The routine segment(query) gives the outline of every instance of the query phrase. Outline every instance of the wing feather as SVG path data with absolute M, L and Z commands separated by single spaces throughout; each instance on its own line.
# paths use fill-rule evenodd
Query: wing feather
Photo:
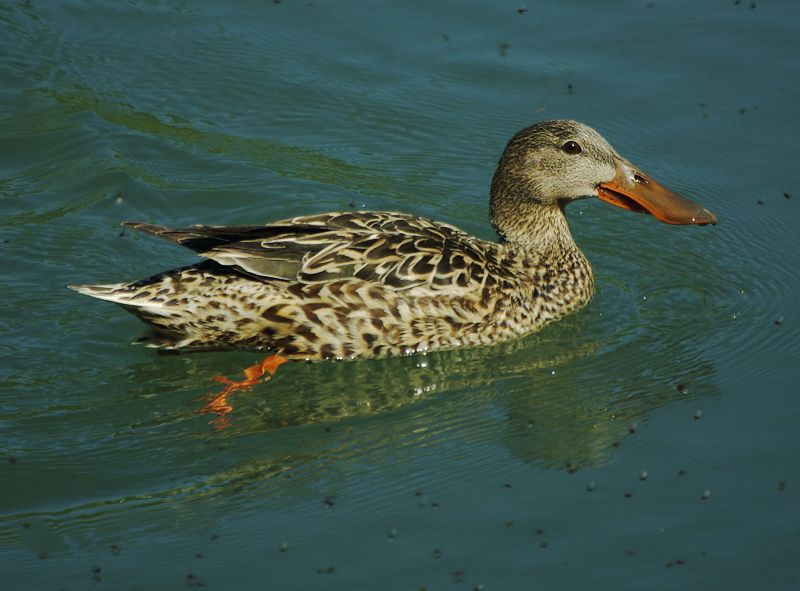
M 148 224 L 125 222 L 124 226 L 149 233 L 190 248 L 202 256 L 261 280 L 314 283 L 351 278 L 377 283 L 394 290 L 404 290 L 422 286 L 434 292 L 476 290 L 484 285 L 487 271 L 497 268 L 497 244 L 475 239 L 453 226 L 401 213 L 359 211 L 298 217 L 260 226 L 233 226 L 221 227 L 197 225 L 184 229 L 174 229 Z

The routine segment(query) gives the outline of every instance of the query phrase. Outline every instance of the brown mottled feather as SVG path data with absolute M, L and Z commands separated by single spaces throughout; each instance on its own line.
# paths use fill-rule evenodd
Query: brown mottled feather
M 491 185 L 491 220 L 502 241 L 491 242 L 472 237 L 453 226 L 403 213 L 355 211 L 297 217 L 264 225 L 220 227 L 197 225 L 182 230 L 126 221 L 123 226 L 146 232 L 192 249 L 206 260 L 192 266 L 170 270 L 145 280 L 125 284 L 72 286 L 82 293 L 121 304 L 156 330 L 148 343 L 165 348 L 211 348 L 244 347 L 271 349 L 286 357 L 311 359 L 385 356 L 494 343 L 529 333 L 587 304 L 594 290 L 591 267 L 571 237 L 563 211 L 566 201 L 595 194 L 597 185 L 611 180 L 620 157 L 596 131 L 573 121 L 554 121 L 537 124 L 516 134 L 505 149 Z M 565 141 L 576 140 L 584 147 L 579 158 L 562 150 Z

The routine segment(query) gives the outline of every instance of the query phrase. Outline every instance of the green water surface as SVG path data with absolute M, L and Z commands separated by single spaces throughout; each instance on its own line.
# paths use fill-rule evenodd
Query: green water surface
M 0 0 L 0 586 L 4 589 L 275 589 L 279 590 L 790 589 L 800 588 L 800 459 L 800 181 L 795 145 L 800 137 L 800 3 L 786 1 L 434 2 Z M 717 213 L 717 227 L 674 227 L 591 200 L 569 206 L 571 229 L 596 270 L 598 293 L 588 308 L 530 337 L 497 347 L 381 361 L 284 365 L 273 380 L 238 396 L 230 428 L 215 431 L 197 412 L 217 373 L 233 376 L 260 356 L 246 352 L 163 355 L 130 344 L 144 327 L 121 308 L 67 291 L 66 284 L 129 281 L 196 260 L 191 252 L 119 228 L 122 219 L 172 224 L 255 224 L 307 213 L 356 208 L 398 210 L 435 218 L 489 239 L 487 191 L 498 156 L 510 135 L 536 120 L 575 118 L 598 128 L 620 152 L 663 182 Z

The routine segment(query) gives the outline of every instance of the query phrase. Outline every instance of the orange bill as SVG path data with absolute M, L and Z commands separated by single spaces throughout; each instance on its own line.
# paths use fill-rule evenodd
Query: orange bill
M 660 221 L 671 224 L 695 224 L 699 225 L 716 224 L 717 220 L 713 213 L 689 199 L 668 189 L 654 180 L 648 175 L 635 168 L 632 164 L 624 160 L 618 160 L 615 178 L 608 182 L 600 183 L 597 187 L 597 194 L 600 199 L 625 209 L 651 214 Z

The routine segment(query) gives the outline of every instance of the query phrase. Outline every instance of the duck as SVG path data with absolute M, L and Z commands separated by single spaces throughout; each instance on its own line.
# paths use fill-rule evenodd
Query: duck
M 269 357 L 245 370 L 245 380 L 235 382 L 219 375 L 216 379 L 226 385 L 213 411 L 222 414 L 229 393 L 273 376 L 278 366 L 289 360 L 366 359 L 490 345 L 527 335 L 584 307 L 596 291 L 592 267 L 570 233 L 564 209 L 573 201 L 592 198 L 675 225 L 715 225 L 718 219 L 710 210 L 662 185 L 622 156 L 594 129 L 577 121 L 561 119 L 535 123 L 516 133 L 506 144 L 492 179 L 489 198 L 490 222 L 499 239 L 484 241 L 454 226 L 408 213 L 358 210 L 300 216 L 260 225 L 224 226 L 200 225 L 178 228 L 127 221 L 121 225 L 189 248 L 204 259 L 198 263 L 162 272 L 146 279 L 125 283 L 68 286 L 80 293 L 121 305 L 153 329 L 142 342 L 165 350 L 250 349 L 270 351 Z

